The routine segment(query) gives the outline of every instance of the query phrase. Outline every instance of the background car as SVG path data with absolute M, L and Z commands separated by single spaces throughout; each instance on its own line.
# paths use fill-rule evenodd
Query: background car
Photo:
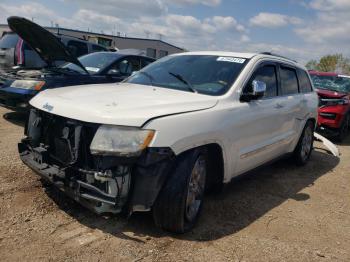
M 310 75 L 319 97 L 318 127 L 323 132 L 331 136 L 335 136 L 338 141 L 342 141 L 349 133 L 350 117 L 350 76 L 340 75 L 336 73 L 328 72 L 309 71 Z
M 78 59 L 52 34 L 43 28 L 32 22 L 23 18 L 13 17 L 9 19 L 9 25 L 13 31 L 20 35 L 45 63 L 45 67 L 38 69 L 28 69 L 30 68 L 8 70 L 2 73 L 0 77 L 2 82 L 0 86 L 0 105 L 16 111 L 26 111 L 28 107 L 28 101 L 40 91 L 50 88 L 56 88 L 66 86 L 100 83 L 109 83 L 121 81 L 132 74 L 132 72 L 140 70 L 140 69 L 155 60 L 141 55 L 136 55 L 130 49 L 130 52 L 99 52 L 93 53 L 83 56 Z
M 17 34 L 13 32 L 7 32 L 0 38 L 0 69 L 11 68 L 15 66 L 19 66 L 22 68 L 40 68 L 46 66 L 45 61 L 21 38 Z M 109 51 L 104 47 L 84 40 L 63 35 L 55 35 L 67 48 L 71 54 L 77 57 L 90 53 L 104 51 Z

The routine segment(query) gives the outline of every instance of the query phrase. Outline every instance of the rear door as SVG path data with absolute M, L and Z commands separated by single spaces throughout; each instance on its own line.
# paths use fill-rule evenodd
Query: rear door
M 304 122 L 305 116 L 305 100 L 303 95 L 300 91 L 298 76 L 296 68 L 290 65 L 284 64 L 279 64 L 280 93 L 281 93 L 280 109 L 283 119 L 283 125 L 281 126 L 281 130 L 283 134 L 286 139 L 286 143 L 290 144 L 298 138 L 299 132 L 301 127 Z M 288 146 L 284 147 L 286 152 L 291 149 Z

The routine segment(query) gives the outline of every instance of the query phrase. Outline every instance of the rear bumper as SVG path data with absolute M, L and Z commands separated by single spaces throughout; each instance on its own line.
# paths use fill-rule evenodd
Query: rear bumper
M 37 148 L 33 149 L 28 143 L 29 139 L 24 139 L 18 145 L 21 160 L 36 173 L 41 177 L 84 206 L 94 212 L 99 214 L 104 213 L 118 213 L 122 210 L 127 210 L 130 214 L 135 211 L 149 211 L 153 205 L 172 167 L 174 155 L 171 150 L 166 148 L 150 149 L 137 159 L 132 160 L 128 159 L 108 159 L 108 165 L 129 165 L 132 171 L 131 176 L 131 186 L 126 199 L 122 201 L 116 197 L 107 193 L 99 187 L 90 183 L 84 178 L 86 174 L 91 174 L 98 173 L 103 170 L 86 170 L 73 166 L 65 167 L 65 168 L 47 164 L 47 157 L 41 148 Z

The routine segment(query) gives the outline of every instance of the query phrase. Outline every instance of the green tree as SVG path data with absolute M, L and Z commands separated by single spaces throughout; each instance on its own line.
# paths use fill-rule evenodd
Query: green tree
M 316 60 L 309 60 L 311 61 L 307 62 L 306 67 L 308 70 L 318 70 L 318 61 Z
M 315 60 L 311 60 L 306 64 L 306 68 L 310 70 L 316 70 L 326 72 L 336 72 L 346 74 L 350 74 L 350 59 L 346 58 L 341 54 L 335 54 L 333 55 L 328 55 L 321 57 L 319 61 Z

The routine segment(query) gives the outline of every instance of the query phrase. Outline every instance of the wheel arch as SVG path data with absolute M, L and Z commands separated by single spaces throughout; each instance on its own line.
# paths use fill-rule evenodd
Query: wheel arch
M 215 192 L 220 190 L 224 182 L 225 174 L 225 155 L 224 150 L 221 144 L 217 142 L 211 142 L 209 143 L 204 143 L 195 147 L 181 151 L 181 153 L 177 154 L 177 157 L 191 150 L 198 149 L 205 149 L 206 154 L 207 158 L 207 169 L 206 192 Z

